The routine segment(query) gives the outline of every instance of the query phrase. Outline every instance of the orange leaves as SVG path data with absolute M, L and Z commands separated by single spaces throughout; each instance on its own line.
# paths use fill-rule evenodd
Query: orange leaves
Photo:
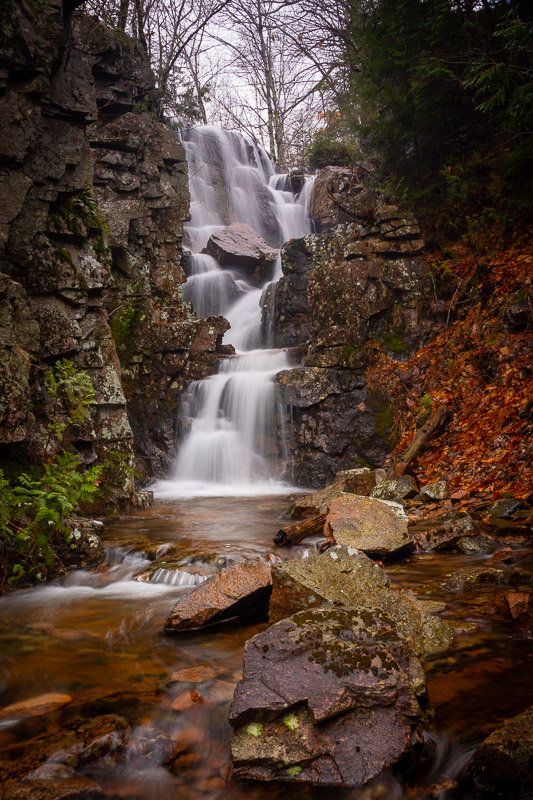
M 533 255 L 527 249 L 528 243 L 524 237 L 496 257 L 490 266 L 491 294 L 489 300 L 474 299 L 469 307 L 464 305 L 445 325 L 435 326 L 435 336 L 408 361 L 401 364 L 388 357 L 376 359 L 367 374 L 369 385 L 391 399 L 396 429 L 404 433 L 392 457 L 398 457 L 412 438 L 429 402 L 435 407 L 445 404 L 451 412 L 448 428 L 429 444 L 415 466 L 419 482 L 426 483 L 441 478 L 448 480 L 453 500 L 473 501 L 476 495 L 491 500 L 508 491 L 520 499 L 530 498 L 533 491 L 533 476 L 530 465 L 533 460 L 533 422 L 529 406 L 533 393 L 533 372 L 531 368 L 532 336 L 530 330 L 516 330 L 508 325 L 507 310 L 511 304 L 525 303 L 532 280 Z M 464 256 L 455 262 L 447 262 L 458 283 L 474 269 Z

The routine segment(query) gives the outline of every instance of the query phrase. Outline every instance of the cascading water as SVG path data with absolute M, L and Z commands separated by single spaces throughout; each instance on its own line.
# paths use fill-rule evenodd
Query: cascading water
M 279 247 L 290 238 L 298 238 L 311 232 L 308 205 L 312 179 L 304 178 L 299 196 L 294 193 L 289 176 L 274 174 L 274 168 L 265 151 L 238 135 L 209 125 L 184 132 L 182 140 L 187 153 L 191 199 L 191 219 L 186 228 L 186 244 L 190 247 L 184 295 L 194 306 L 198 316 L 224 315 L 232 325 L 225 341 L 235 346 L 236 356 L 222 360 L 217 374 L 190 386 L 184 401 L 184 424 L 188 421 L 190 428 L 181 445 L 171 478 L 156 485 L 157 496 L 174 496 L 270 494 L 288 491 L 292 488 L 279 481 L 280 459 L 274 444 L 277 406 L 272 377 L 289 364 L 285 351 L 261 349 L 261 316 L 260 299 L 265 287 L 254 285 L 236 269 L 223 269 L 214 258 L 201 252 L 214 232 L 236 222 L 246 222 L 273 247 Z M 281 260 L 279 256 L 269 281 L 276 281 L 281 275 Z

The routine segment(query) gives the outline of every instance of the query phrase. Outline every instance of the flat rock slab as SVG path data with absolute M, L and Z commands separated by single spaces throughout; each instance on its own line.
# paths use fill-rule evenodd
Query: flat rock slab
M 426 655 L 447 650 L 453 639 L 453 629 L 444 621 L 421 610 L 417 603 L 389 588 L 389 580 L 384 570 L 371 561 L 365 554 L 350 547 L 340 546 L 329 549 L 321 556 L 275 563 L 272 567 L 273 590 L 270 605 L 270 622 L 276 622 L 301 610 L 327 605 L 352 609 L 364 619 L 378 620 L 379 624 L 374 633 L 381 636 L 383 631 L 392 629 L 400 637 L 408 643 L 416 655 Z
M 165 624 L 165 632 L 175 632 L 200 628 L 205 625 L 212 624 L 243 616 L 247 616 L 258 613 L 266 608 L 271 592 L 271 568 L 266 562 L 254 561 L 235 565 L 222 570 L 193 589 L 189 594 L 178 600 Z
M 392 632 L 385 632 L 377 641 L 373 631 L 346 609 L 319 608 L 299 613 L 270 627 L 247 642 L 245 650 L 243 680 L 237 685 L 229 717 L 234 730 L 232 749 L 236 776 L 264 780 L 294 781 L 333 786 L 359 786 L 398 761 L 419 737 L 418 717 L 420 710 L 411 683 L 410 672 L 421 672 L 420 665 L 403 642 Z
M 250 226 L 244 223 L 235 223 L 213 234 L 208 241 L 205 252 L 215 258 L 223 268 L 232 268 L 246 272 L 250 276 L 258 279 L 266 275 L 266 268 L 275 263 L 279 251 L 272 247 Z
M 408 519 L 400 505 L 372 498 L 349 494 L 342 494 L 330 502 L 329 511 L 324 530 L 326 537 L 335 543 L 353 547 L 380 558 L 400 555 L 414 548 L 414 542 L 408 532 Z
M 296 500 L 290 508 L 288 512 L 291 517 L 295 519 L 300 519 L 304 517 L 328 513 L 332 501 L 343 494 L 344 490 L 344 480 L 330 485 L 321 490 L 301 497 Z
M 477 787 L 483 794 L 520 800 L 533 800 L 533 706 L 521 714 L 505 722 L 488 736 L 475 752 L 473 762 L 474 779 Z
M 49 693 L 12 704 L 0 710 L 0 719 L 34 716 L 50 713 L 69 704 L 72 700 L 71 696 L 65 694 L 53 693 Z

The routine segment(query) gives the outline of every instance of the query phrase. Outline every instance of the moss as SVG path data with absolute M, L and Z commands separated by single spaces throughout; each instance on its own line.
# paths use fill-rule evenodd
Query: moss
M 261 736 L 263 729 L 263 725 L 260 723 L 250 723 L 247 728 L 247 733 L 257 738 Z
M 287 770 L 287 774 L 292 777 L 295 777 L 299 775 L 302 771 L 302 767 L 298 765 L 290 767 Z
M 387 331 L 382 338 L 383 344 L 388 351 L 395 353 L 401 353 L 406 351 L 410 347 L 403 337 L 403 330 L 399 328 L 395 328 L 391 331 Z
M 111 331 L 114 342 L 118 349 L 125 350 L 131 344 L 133 337 L 135 331 L 142 319 L 142 312 L 140 307 L 136 306 L 130 306 L 119 310 L 112 315 L 110 322 Z
M 298 720 L 295 714 L 289 714 L 283 718 L 283 722 L 286 727 L 291 731 L 293 731 L 300 727 Z

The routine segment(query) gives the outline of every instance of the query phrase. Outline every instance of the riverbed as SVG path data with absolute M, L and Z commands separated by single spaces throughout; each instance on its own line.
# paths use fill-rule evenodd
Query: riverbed
M 54 752 L 68 750 L 70 738 L 61 735 L 83 720 L 111 714 L 123 716 L 132 729 L 118 759 L 112 750 L 87 763 L 81 771 L 95 781 L 106 796 L 145 800 L 192 798 L 275 800 L 342 798 L 473 797 L 466 788 L 445 789 L 447 779 L 457 779 L 478 742 L 505 719 L 533 704 L 533 649 L 530 642 L 506 620 L 494 615 L 494 586 L 452 597 L 439 586 L 444 577 L 454 570 L 484 563 L 488 556 L 417 554 L 387 569 L 394 586 L 414 590 L 419 598 L 444 600 L 448 605 L 442 616 L 455 621 L 459 629 L 452 649 L 426 662 L 429 698 L 435 714 L 428 719 L 427 746 L 422 766 L 400 777 L 388 773 L 363 792 L 231 780 L 230 727 L 226 719 L 233 688 L 242 673 L 242 654 L 246 640 L 265 627 L 266 623 L 218 625 L 196 633 L 164 635 L 163 624 L 178 596 L 191 589 L 195 577 L 180 584 L 141 582 L 132 578 L 167 551 L 274 559 L 304 557 L 310 550 L 309 543 L 285 550 L 274 547 L 271 537 L 281 525 L 288 498 L 274 497 L 232 497 L 156 502 L 154 507 L 106 523 L 103 539 L 107 549 L 106 562 L 93 570 L 75 571 L 51 583 L 19 591 L 0 599 L 0 707 L 52 692 L 72 698 L 63 708 L 36 717 L 0 718 L 0 768 L 5 782 L 28 773 L 44 762 L 54 762 Z M 182 751 L 167 770 L 169 742 L 179 742 Z

